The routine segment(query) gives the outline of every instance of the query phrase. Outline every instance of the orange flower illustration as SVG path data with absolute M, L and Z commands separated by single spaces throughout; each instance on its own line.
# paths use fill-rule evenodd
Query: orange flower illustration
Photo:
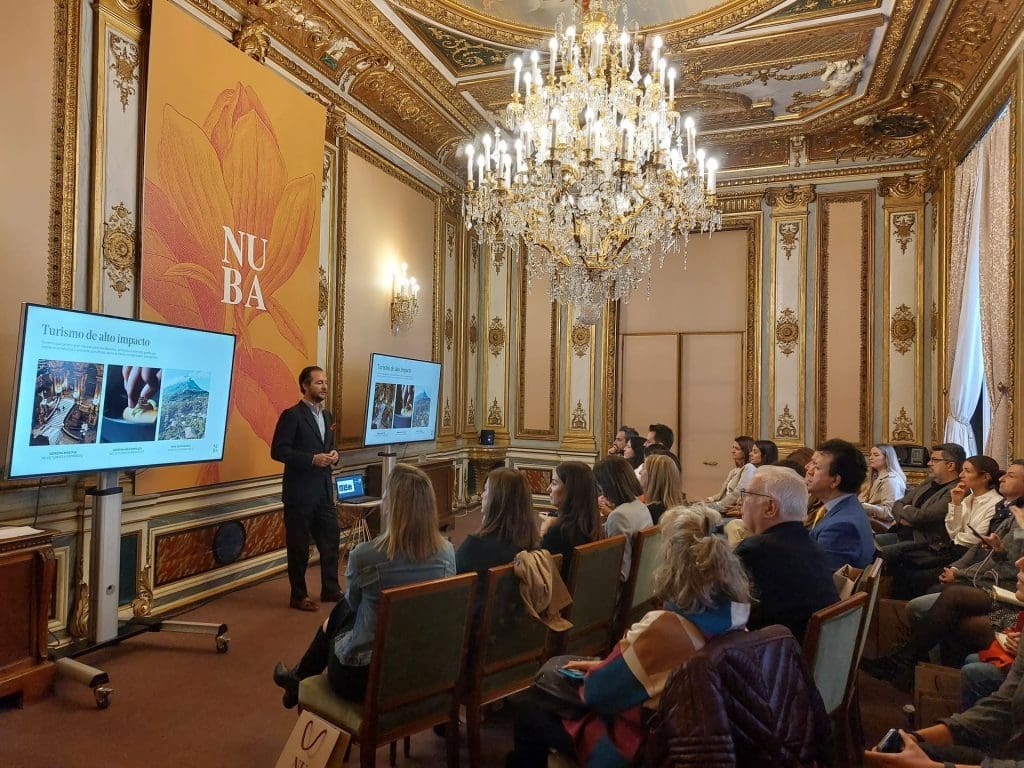
M 310 245 L 319 204 L 319 180 L 310 174 L 291 179 L 272 123 L 255 90 L 241 83 L 219 94 L 202 126 L 165 104 L 154 167 L 147 168 L 143 222 L 146 266 L 142 282 L 142 299 L 168 322 L 236 334 L 237 341 L 230 408 L 246 421 L 263 442 L 270 443 L 278 414 L 296 398 L 293 375 L 283 360 L 271 350 L 287 344 L 307 359 L 315 331 L 299 325 L 274 293 L 291 278 Z M 254 320 L 268 313 L 280 338 L 267 339 L 267 326 L 254 333 Z M 249 262 L 237 263 L 226 237 L 244 247 L 249 236 Z M 237 269 L 237 283 L 228 302 L 227 267 Z M 216 464 L 203 474 L 207 482 L 217 481 Z

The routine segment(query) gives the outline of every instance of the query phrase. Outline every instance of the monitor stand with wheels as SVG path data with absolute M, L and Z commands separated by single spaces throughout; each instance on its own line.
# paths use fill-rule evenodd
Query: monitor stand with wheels
M 125 622 L 118 621 L 121 514 L 122 489 L 118 485 L 118 471 L 99 472 L 97 487 L 86 492 L 94 497 L 90 557 L 90 571 L 89 636 L 83 644 L 74 643 L 54 653 L 58 673 L 92 688 L 98 709 L 108 708 L 111 689 L 107 672 L 78 661 L 77 657 L 146 632 L 179 632 L 214 636 L 218 653 L 228 652 L 227 624 L 177 621 L 148 617 L 136 617 Z

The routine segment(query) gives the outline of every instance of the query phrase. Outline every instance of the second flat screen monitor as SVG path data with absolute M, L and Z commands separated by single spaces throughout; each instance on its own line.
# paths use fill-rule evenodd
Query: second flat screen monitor
M 370 366 L 364 438 L 363 443 L 368 446 L 430 441 L 436 438 L 438 396 L 441 372 L 440 363 L 373 353 Z

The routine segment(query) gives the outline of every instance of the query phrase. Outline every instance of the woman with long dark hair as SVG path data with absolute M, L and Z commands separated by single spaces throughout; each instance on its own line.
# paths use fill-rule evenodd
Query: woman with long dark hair
M 549 487 L 550 500 L 556 511 L 542 523 L 542 537 L 540 548 L 548 550 L 552 555 L 561 554 L 563 558 L 562 570 L 563 578 L 569 575 L 574 547 L 602 538 L 602 530 L 598 505 L 598 487 L 592 469 L 582 462 L 570 461 L 559 464 L 552 473 L 551 483 Z
M 285 691 L 282 700 L 286 708 L 297 706 L 299 681 L 326 671 L 331 688 L 341 697 L 360 702 L 365 695 L 376 627 L 378 603 L 383 589 L 455 575 L 456 565 L 453 547 L 439 532 L 435 498 L 429 478 L 421 469 L 399 463 L 389 475 L 381 503 L 381 518 L 387 521 L 387 530 L 372 541 L 359 544 L 350 553 L 346 570 L 346 593 L 317 632 L 298 665 L 290 669 L 280 662 L 274 670 L 273 681 Z
M 623 534 L 627 537 L 621 567 L 621 581 L 628 579 L 631 563 L 631 547 L 633 534 L 653 524 L 651 512 L 639 497 L 643 494 L 639 481 L 627 461 L 619 457 L 606 457 L 597 462 L 594 467 L 594 475 L 600 491 L 601 497 L 610 509 L 604 524 L 605 533 L 608 537 Z
M 530 487 L 522 473 L 517 470 L 503 467 L 491 471 L 485 481 L 482 497 L 482 508 L 483 518 L 480 531 L 469 534 L 460 546 L 455 556 L 458 574 L 473 571 L 479 574 L 478 590 L 486 578 L 488 569 L 510 563 L 519 551 L 536 549 L 538 542 L 538 530 L 535 516 L 532 511 L 532 497 Z
M 754 441 L 750 436 L 742 435 L 735 438 L 731 446 L 730 451 L 734 466 L 729 472 L 718 494 L 709 497 L 705 500 L 712 504 L 717 510 L 722 511 L 727 508 L 739 506 L 739 491 L 746 486 L 756 469 L 750 460 L 750 455 L 754 445 Z

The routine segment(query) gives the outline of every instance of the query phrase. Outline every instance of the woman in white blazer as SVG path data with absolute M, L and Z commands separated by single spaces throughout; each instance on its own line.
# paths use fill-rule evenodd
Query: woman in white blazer
M 729 472 L 718 494 L 709 497 L 705 500 L 710 503 L 720 512 L 727 508 L 738 506 L 740 490 L 745 489 L 756 469 L 750 461 L 750 453 L 755 441 L 750 436 L 739 436 L 734 439 L 731 449 L 731 455 L 735 466 Z
M 945 521 L 947 532 L 954 545 L 962 551 L 981 542 L 977 534 L 988 535 L 989 524 L 1002 497 L 997 490 L 1000 477 L 1003 473 L 994 459 L 983 455 L 969 457 L 964 463 L 959 482 L 951 491 L 951 501 Z
M 895 502 L 903 497 L 906 492 L 907 483 L 906 476 L 899 464 L 893 446 L 886 444 L 875 444 L 870 451 L 867 461 L 869 472 L 858 498 L 872 521 L 879 523 L 886 528 L 893 523 L 892 509 Z

